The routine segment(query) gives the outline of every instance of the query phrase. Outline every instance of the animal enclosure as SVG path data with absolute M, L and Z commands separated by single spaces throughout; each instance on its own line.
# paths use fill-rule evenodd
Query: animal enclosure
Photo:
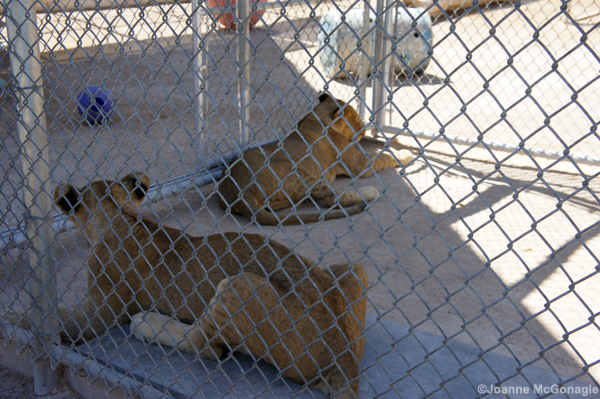
M 261 358 L 244 355 L 235 347 L 218 361 L 204 360 L 134 338 L 127 325 L 115 326 L 86 343 L 60 343 L 59 303 L 74 313 L 88 299 L 88 263 L 95 257 L 80 229 L 69 223 L 51 199 L 55 187 L 69 183 L 76 187 L 141 171 L 152 181 L 140 211 L 150 220 L 197 237 L 233 232 L 265 235 L 324 269 L 337 264 L 362 264 L 368 277 L 364 354 L 359 367 L 360 398 L 593 397 L 600 396 L 600 292 L 600 180 L 600 27 L 600 6 L 592 0 L 526 0 L 466 3 L 464 8 L 442 10 L 442 2 L 407 4 L 396 1 L 276 1 L 209 9 L 205 2 L 58 2 L 4 0 L 0 33 L 0 138 L 1 191 L 0 336 L 32 351 L 40 386 L 57 364 L 81 372 L 132 395 L 186 397 L 322 397 L 320 390 L 288 379 Z M 218 183 L 240 152 L 267 142 L 279 143 L 317 103 L 323 91 L 351 105 L 360 113 L 367 135 L 359 144 L 366 155 L 409 149 L 414 157 L 407 165 L 377 171 L 370 176 L 339 177 L 331 185 L 341 193 L 372 185 L 379 193 L 360 213 L 336 219 L 289 226 L 264 226 L 219 206 Z M 94 125 L 78 112 L 78 95 L 91 84 L 109 90 L 114 100 L 106 122 Z M 328 211 L 308 198 L 292 212 Z M 219 24 L 219 15 L 233 12 L 237 23 L 232 31 Z M 247 23 L 260 10 L 264 10 L 254 28 Z

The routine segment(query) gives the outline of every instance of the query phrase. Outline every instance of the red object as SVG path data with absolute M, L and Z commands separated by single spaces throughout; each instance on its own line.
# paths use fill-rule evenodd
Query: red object
M 219 12 L 215 12 L 215 16 L 218 22 L 225 26 L 228 29 L 234 29 L 236 25 L 235 18 L 232 13 Z M 206 0 L 206 3 L 209 9 L 213 7 L 220 7 L 235 6 L 237 0 Z M 254 27 L 256 23 L 260 20 L 260 16 L 264 15 L 265 9 L 260 9 L 251 14 L 249 20 L 250 27 Z M 253 3 L 263 3 L 267 0 L 250 0 L 250 9 Z

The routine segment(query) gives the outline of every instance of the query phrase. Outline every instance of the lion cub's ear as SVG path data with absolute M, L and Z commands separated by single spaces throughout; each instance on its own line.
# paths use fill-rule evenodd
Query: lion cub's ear
M 140 202 L 144 199 L 147 194 L 149 187 L 149 178 L 141 173 L 133 172 L 123 177 L 121 181 L 124 186 L 132 195 L 132 199 L 136 201 Z
M 319 95 L 319 106 L 324 110 L 327 117 L 335 118 L 338 114 L 341 105 L 345 104 L 342 100 L 337 100 L 328 93 L 324 92 Z
M 70 184 L 63 186 L 59 186 L 55 188 L 54 195 L 54 200 L 56 204 L 61 211 L 67 215 L 77 211 L 81 205 L 79 201 L 80 196 L 78 190 Z
M 333 100 L 333 99 L 329 93 L 325 92 L 324 92 L 320 94 L 318 98 L 320 103 L 324 102 L 328 100 Z
M 322 108 L 326 116 L 335 119 L 340 115 L 340 106 L 345 104 L 342 100 L 337 100 L 328 93 L 324 92 L 319 95 L 319 104 Z

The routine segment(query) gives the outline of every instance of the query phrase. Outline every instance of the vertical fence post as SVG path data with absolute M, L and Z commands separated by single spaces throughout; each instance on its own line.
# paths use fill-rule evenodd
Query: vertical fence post
M 392 31 L 394 22 L 396 17 L 396 10 L 394 6 L 395 0 L 377 0 L 377 15 L 383 18 L 383 29 L 378 25 L 376 32 L 374 62 L 377 68 L 377 72 L 378 78 L 373 79 L 373 112 L 376 112 L 375 122 L 379 130 L 385 123 L 385 115 L 383 111 L 383 105 L 387 100 L 386 92 L 388 92 L 391 84 L 391 67 L 392 57 L 390 56 L 391 50 L 391 42 L 388 36 L 393 35 Z
M 369 3 L 365 1 L 363 15 L 363 30 L 361 33 L 361 39 L 363 54 L 361 61 L 359 80 L 359 94 L 361 99 L 358 103 L 358 112 L 362 120 L 365 120 L 366 109 L 365 100 L 367 97 L 368 76 L 369 66 L 372 60 L 372 54 L 371 31 L 370 32 L 371 24 L 371 19 Z
M 206 69 L 203 56 L 207 45 L 206 38 L 201 38 L 203 23 L 202 0 L 194 0 L 192 3 L 192 38 L 194 51 L 196 51 L 193 62 L 194 68 L 194 99 L 195 119 L 194 123 L 195 135 L 199 135 L 199 139 L 196 142 L 196 152 L 200 154 L 202 166 L 206 161 L 206 148 L 205 113 L 205 103 L 204 98 L 206 87 L 205 75 Z
M 58 372 L 52 369 L 46 349 L 56 335 L 59 324 L 54 309 L 56 302 L 56 276 L 49 249 L 54 236 L 51 217 L 52 200 L 50 194 L 48 143 L 44 110 L 44 96 L 39 49 L 39 32 L 37 25 L 34 0 L 8 1 L 5 11 L 12 71 L 17 83 L 17 129 L 21 144 L 21 163 L 24 180 L 23 198 L 27 209 L 25 217 L 27 237 L 29 242 L 28 255 L 32 276 L 31 296 L 33 300 L 30 318 L 33 333 L 36 338 L 32 344 L 32 350 L 35 357 L 33 368 L 35 394 L 45 395 L 51 392 L 58 381 Z
M 375 122 L 378 126 L 379 120 L 380 97 L 380 93 L 382 90 L 382 84 L 380 76 L 381 64 L 383 57 L 383 48 L 384 32 L 380 22 L 377 20 L 383 19 L 384 5 L 384 0 L 377 0 L 376 5 L 376 15 L 375 44 L 373 54 L 373 67 L 371 77 L 370 77 L 373 90 L 372 107 L 372 112 L 376 113 L 375 118 Z
M 381 108 L 377 110 L 377 122 L 380 129 L 385 123 L 385 117 L 384 106 L 388 101 L 389 93 L 391 93 L 393 64 L 394 60 L 392 50 L 392 42 L 394 35 L 394 25 L 397 18 L 396 0 L 386 0 L 386 10 L 384 20 L 384 27 L 383 54 L 385 58 L 382 61 L 382 80 L 382 89 L 379 91 L 380 99 L 379 103 Z
M 238 86 L 239 90 L 240 122 L 240 150 L 245 149 L 250 140 L 248 109 L 250 98 L 250 47 L 248 42 L 250 38 L 249 0 L 241 0 L 237 2 L 238 21 L 244 24 L 237 23 L 238 43 L 238 61 L 240 66 Z

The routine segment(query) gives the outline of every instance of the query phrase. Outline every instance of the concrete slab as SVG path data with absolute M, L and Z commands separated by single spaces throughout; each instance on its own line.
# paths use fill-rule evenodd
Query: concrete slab
M 368 315 L 367 322 L 365 354 L 361 366 L 362 370 L 360 398 L 473 398 L 491 393 L 487 398 L 504 397 L 524 399 L 539 397 L 541 393 L 552 393 L 564 379 L 557 374 L 535 365 L 522 366 L 513 358 L 492 352 L 482 353 L 478 348 L 456 341 L 445 341 L 442 337 L 424 331 L 414 330 L 395 322 Z M 127 324 L 96 340 L 88 342 L 78 348 L 83 356 L 91 356 L 99 362 L 168 394 L 175 398 L 183 397 L 200 398 L 325 398 L 323 393 L 280 377 L 274 367 L 262 361 L 257 362 L 251 357 L 235 353 L 218 362 L 196 359 L 191 355 L 156 345 L 147 345 L 129 336 Z M 564 385 L 571 393 L 588 392 L 587 397 L 599 397 L 598 388 L 576 380 Z M 569 397 L 558 392 L 553 398 Z

